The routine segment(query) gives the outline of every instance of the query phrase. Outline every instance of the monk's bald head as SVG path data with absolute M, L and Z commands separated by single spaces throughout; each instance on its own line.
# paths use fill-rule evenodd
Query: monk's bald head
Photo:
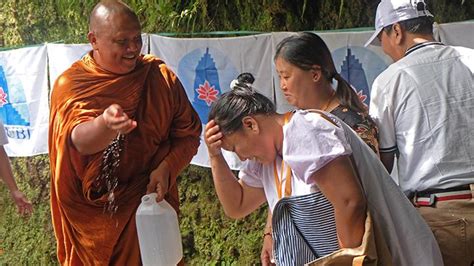
M 89 21 L 89 31 L 99 33 L 102 29 L 110 27 L 110 23 L 111 23 L 114 16 L 121 16 L 131 20 L 139 25 L 139 21 L 137 16 L 133 10 L 127 5 L 121 1 L 113 0 L 105 0 L 98 3 L 94 8 L 90 16 Z
M 89 41 L 92 46 L 92 56 L 96 63 L 104 69 L 117 74 L 124 74 L 128 73 L 134 69 L 141 51 L 142 45 L 141 29 L 140 24 L 136 15 L 127 5 L 120 1 L 102 1 L 96 5 L 91 14 L 90 19 L 90 30 L 87 36 Z

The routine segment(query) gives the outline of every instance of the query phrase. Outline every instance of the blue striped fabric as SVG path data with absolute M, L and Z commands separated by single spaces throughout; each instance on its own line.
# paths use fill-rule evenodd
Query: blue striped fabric
M 333 209 L 330 203 L 321 192 L 306 195 L 283 198 L 276 204 L 273 213 L 272 227 L 273 225 L 274 254 L 277 265 L 303 265 L 318 258 L 329 254 L 339 249 L 334 216 Z

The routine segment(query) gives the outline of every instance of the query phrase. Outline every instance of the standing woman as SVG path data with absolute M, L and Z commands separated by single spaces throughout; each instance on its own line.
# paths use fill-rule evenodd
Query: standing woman
M 280 86 L 288 103 L 300 109 L 317 109 L 331 113 L 341 119 L 355 131 L 369 147 L 378 154 L 378 130 L 375 124 L 368 115 L 368 109 L 360 100 L 358 96 L 347 81 L 336 71 L 335 65 L 330 52 L 326 44 L 318 35 L 308 32 L 301 32 L 283 39 L 277 46 L 274 58 L 277 72 L 280 79 Z M 337 82 L 337 87 L 335 91 L 331 84 L 334 78 Z
M 318 35 L 308 32 L 301 32 L 283 39 L 277 46 L 274 58 L 277 72 L 280 80 L 280 87 L 288 103 L 299 109 L 318 109 L 333 114 L 343 121 L 356 132 L 359 136 L 375 153 L 379 154 L 378 129 L 373 120 L 369 117 L 367 108 L 361 101 L 351 86 L 336 70 L 330 51 L 325 43 Z M 272 256 L 271 214 L 269 212 L 264 232 L 263 248 L 261 254 L 261 260 L 264 265 L 268 264 Z M 331 86 L 334 78 L 337 82 L 336 90 Z

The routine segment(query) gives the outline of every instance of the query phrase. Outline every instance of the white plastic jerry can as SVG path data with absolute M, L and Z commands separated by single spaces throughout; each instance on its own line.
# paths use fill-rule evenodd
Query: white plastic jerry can
M 181 260 L 183 256 L 181 238 L 177 216 L 176 212 L 169 203 L 164 200 L 160 202 L 156 202 L 157 193 L 151 193 L 142 197 L 142 201 L 137 210 L 136 217 L 136 224 L 142 262 L 144 266 L 168 266 L 175 265 Z

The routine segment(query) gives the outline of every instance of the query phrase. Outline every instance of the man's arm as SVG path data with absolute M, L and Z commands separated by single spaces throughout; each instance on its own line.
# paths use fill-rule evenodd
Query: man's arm
M 187 97 L 186 93 L 179 80 L 176 80 L 174 86 L 174 101 L 173 106 L 176 108 L 172 124 L 171 125 L 170 132 L 171 150 L 165 158 L 170 168 L 171 180 L 171 186 L 175 183 L 177 176 L 182 169 L 189 164 L 192 158 L 197 152 L 200 142 L 200 138 L 202 130 L 202 126 L 200 118 L 193 108 Z
M 394 158 L 395 156 L 395 152 L 381 152 L 380 154 L 380 158 L 382 162 L 386 169 L 387 169 L 388 173 L 391 173 L 393 169 Z
M 130 119 L 118 104 L 112 104 L 99 116 L 93 119 L 78 125 L 72 130 L 71 139 L 74 146 L 82 155 L 90 155 L 104 150 L 118 134 L 126 134 L 133 130 L 137 125 L 136 121 Z
M 153 170 L 150 176 L 150 181 L 147 187 L 147 193 L 156 191 L 157 195 L 157 201 L 162 200 L 169 189 L 176 183 L 176 179 L 180 171 L 189 164 L 192 158 L 197 152 L 200 142 L 200 138 L 202 127 L 198 114 L 194 110 L 187 97 L 185 90 L 177 77 L 164 64 L 159 66 L 161 73 L 166 81 L 164 86 L 168 86 L 171 92 L 170 105 L 172 109 L 173 117 L 169 131 L 170 150 L 158 167 Z
M 390 174 L 393 168 L 395 154 L 397 151 L 396 125 L 393 113 L 393 98 L 389 92 L 392 91 L 389 87 L 379 85 L 379 77 L 374 82 L 372 86 L 370 102 L 369 114 L 376 124 L 378 128 L 379 134 L 378 138 L 379 144 L 380 160 Z
M 156 202 L 159 202 L 164 199 L 169 190 L 176 182 L 177 177 L 180 171 L 189 163 L 196 152 L 200 141 L 199 137 L 191 136 L 171 139 L 171 147 L 170 151 L 160 164 L 150 173 L 150 181 L 147 186 L 147 193 L 157 192 Z

